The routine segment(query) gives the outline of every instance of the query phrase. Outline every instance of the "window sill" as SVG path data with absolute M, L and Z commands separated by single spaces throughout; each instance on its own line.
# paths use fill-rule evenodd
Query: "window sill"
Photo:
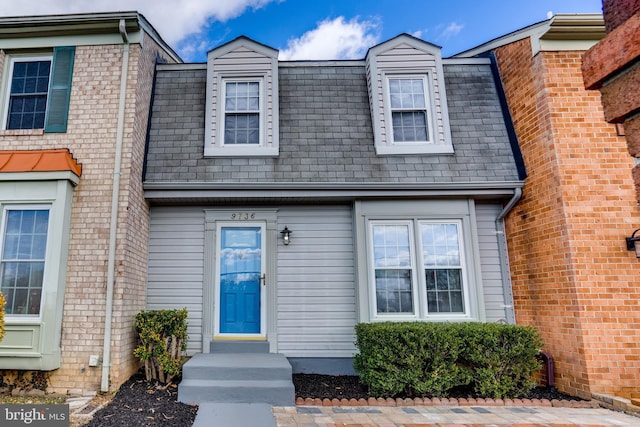
M 380 156 L 387 155 L 402 155 L 425 154 L 439 155 L 444 154 L 454 154 L 454 150 L 452 145 L 438 144 L 421 144 L 399 145 L 396 144 L 392 145 L 375 145 L 376 154 Z
M 205 147 L 204 154 L 205 157 L 276 157 L 279 155 L 279 151 L 277 147 L 245 146 L 246 147 L 225 146 L 220 147 Z
M 0 136 L 40 136 L 44 135 L 44 129 L 22 129 L 18 130 L 0 130 Z

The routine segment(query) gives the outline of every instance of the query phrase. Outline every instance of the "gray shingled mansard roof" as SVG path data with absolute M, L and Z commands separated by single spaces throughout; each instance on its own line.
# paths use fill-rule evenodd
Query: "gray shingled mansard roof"
M 364 62 L 281 63 L 279 67 L 280 147 L 279 157 L 204 158 L 205 94 L 206 65 L 158 65 L 148 140 L 148 152 L 146 160 L 145 188 L 148 199 L 160 191 L 173 192 L 174 197 L 187 197 L 187 190 L 202 197 L 206 192 L 253 188 L 257 190 L 350 188 L 387 189 L 439 189 L 442 194 L 449 190 L 499 188 L 507 195 L 521 185 L 489 61 L 445 61 L 444 69 L 452 138 L 455 153 L 451 155 L 421 155 L 377 156 L 374 149 L 371 118 Z

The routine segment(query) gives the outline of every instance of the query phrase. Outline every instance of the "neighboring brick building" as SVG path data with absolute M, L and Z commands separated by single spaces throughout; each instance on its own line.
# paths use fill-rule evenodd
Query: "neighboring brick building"
M 496 59 L 528 174 L 521 201 L 506 219 L 517 323 L 534 325 L 543 335 L 546 349 L 556 358 L 556 382 L 560 390 L 584 397 L 611 395 L 626 398 L 640 387 L 640 359 L 637 333 L 640 329 L 638 273 L 639 260 L 626 249 L 625 239 L 640 222 L 640 211 L 636 204 L 633 183 L 629 171 L 633 162 L 627 153 L 625 140 L 618 135 L 614 126 L 604 121 L 598 92 L 585 90 L 582 83 L 581 60 L 583 53 L 605 34 L 601 15 L 558 15 L 553 18 L 489 42 L 459 56 L 473 56 L 492 53 Z
M 133 316 L 145 307 L 146 268 L 149 210 L 143 197 L 141 180 L 145 139 L 155 63 L 159 59 L 170 62 L 181 61 L 142 16 L 132 12 L 57 16 L 0 18 L 0 112 L 0 157 L 8 160 L 0 165 L 0 205 L 2 216 L 2 290 L 8 297 L 6 324 L 7 336 L 0 344 L 0 368 L 51 371 L 49 382 L 52 390 L 78 392 L 117 387 L 139 367 L 132 354 L 136 338 L 133 328 Z M 89 367 L 90 354 L 100 356 L 99 366 Z M 106 322 L 111 291 L 113 322 Z M 110 324 L 114 326 L 105 346 L 105 332 Z M 18 250 L 11 249 L 13 241 L 20 241 Z
M 601 93 L 605 119 L 611 123 L 624 123 L 629 153 L 636 160 L 632 172 L 636 190 L 636 198 L 640 202 L 640 141 L 640 119 L 637 115 L 640 111 L 640 42 L 640 0 L 603 0 L 604 19 L 608 35 L 585 54 L 583 61 L 583 73 L 584 83 L 587 89 L 598 89 Z

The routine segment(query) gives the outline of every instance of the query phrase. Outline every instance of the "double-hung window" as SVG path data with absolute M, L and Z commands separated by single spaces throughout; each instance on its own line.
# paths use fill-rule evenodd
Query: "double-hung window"
M 223 141 L 224 145 L 260 145 L 261 141 L 261 128 L 260 124 L 261 120 L 260 102 L 261 84 L 260 80 L 224 80 L 224 120 Z
M 46 132 L 65 132 L 67 127 L 67 119 L 70 97 L 72 75 L 75 51 L 75 47 L 57 47 L 50 54 L 32 55 L 9 55 L 7 74 L 9 76 L 5 90 L 5 98 L 3 119 L 4 129 L 9 130 L 42 129 Z
M 4 210 L 2 236 L 2 250 L 0 266 L 0 290 L 5 295 L 6 303 L 5 307 L 7 315 L 27 315 L 36 316 L 40 315 L 49 221 L 49 209 L 41 207 L 8 207 Z
M 12 60 L 11 80 L 8 103 L 7 124 L 6 129 L 40 129 L 44 128 L 47 99 L 51 67 L 51 56 L 38 58 L 21 58 Z
M 369 222 L 370 248 L 370 274 L 372 290 L 376 296 L 372 299 L 374 316 L 379 319 L 386 319 L 397 317 L 424 319 L 465 318 L 469 316 L 468 289 L 464 267 L 464 256 L 461 221 L 453 220 L 440 221 L 434 220 L 410 219 L 406 220 L 373 220 Z
M 430 124 L 429 115 L 429 110 L 427 76 L 393 76 L 388 78 L 388 82 L 392 128 L 393 128 L 393 141 L 397 143 L 416 143 L 421 142 L 425 143 L 431 141 L 429 129 Z

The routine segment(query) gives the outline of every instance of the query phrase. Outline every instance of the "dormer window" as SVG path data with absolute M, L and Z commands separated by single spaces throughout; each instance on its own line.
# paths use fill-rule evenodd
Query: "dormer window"
M 224 145 L 259 145 L 261 141 L 260 110 L 260 81 L 248 80 L 225 80 L 224 83 L 224 109 L 224 127 L 223 131 L 224 139 Z
M 426 82 L 426 77 L 393 77 L 388 79 L 390 104 L 393 132 L 393 141 L 397 143 L 406 142 L 429 142 L 430 138 L 429 125 L 431 121 L 428 117 Z
M 228 156 L 233 157 L 279 156 L 279 122 L 278 81 L 278 51 L 244 37 L 240 37 L 209 52 L 207 64 L 207 89 L 204 155 L 208 157 Z
M 366 57 L 367 79 L 374 134 L 374 144 L 377 155 L 441 155 L 454 153 L 451 137 L 441 52 L 439 47 L 405 34 L 369 49 Z

